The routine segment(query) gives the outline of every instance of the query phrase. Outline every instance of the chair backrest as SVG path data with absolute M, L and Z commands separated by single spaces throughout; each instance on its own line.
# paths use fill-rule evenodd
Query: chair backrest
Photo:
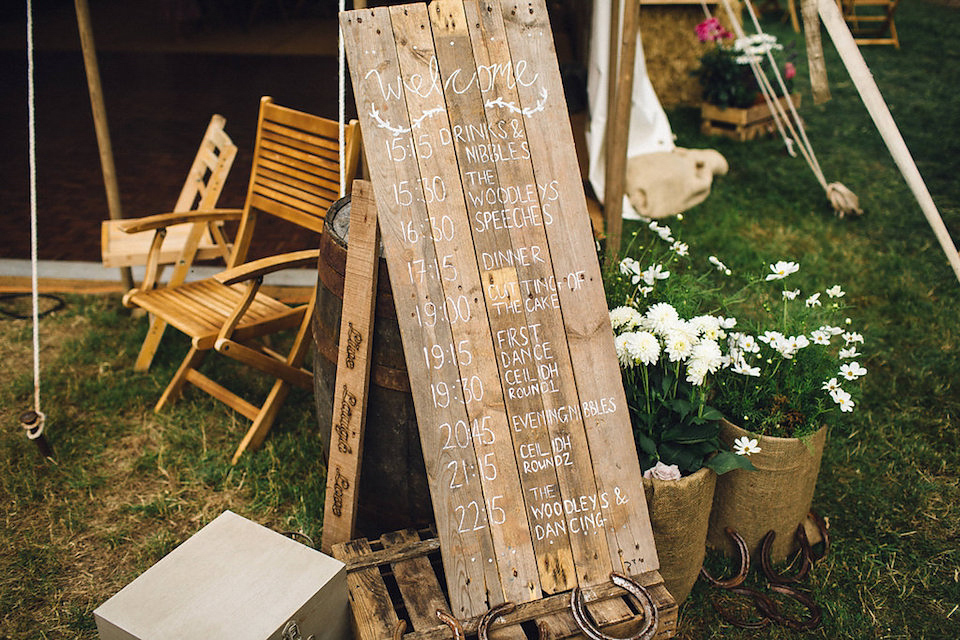
M 227 176 L 237 153 L 237 147 L 225 131 L 226 120 L 222 115 L 214 114 L 210 121 L 173 211 L 186 211 L 192 209 L 211 209 L 215 207 Z
M 309 114 L 275 104 L 269 96 L 261 98 L 253 162 L 243 214 L 229 267 L 242 263 L 246 258 L 258 213 L 266 213 L 317 233 L 322 233 L 324 218 L 329 206 L 342 196 L 341 185 L 338 122 L 326 118 Z M 350 185 L 355 174 L 359 156 L 358 124 L 354 120 L 345 126 L 345 184 Z

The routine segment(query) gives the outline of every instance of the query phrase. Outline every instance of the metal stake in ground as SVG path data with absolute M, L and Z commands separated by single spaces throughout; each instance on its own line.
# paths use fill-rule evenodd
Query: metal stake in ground
M 25 429 L 28 439 L 33 440 L 37 445 L 42 457 L 53 459 L 53 454 L 52 449 L 43 434 L 43 430 L 45 421 L 45 415 L 38 411 L 30 410 L 21 414 L 19 418 L 22 427 Z

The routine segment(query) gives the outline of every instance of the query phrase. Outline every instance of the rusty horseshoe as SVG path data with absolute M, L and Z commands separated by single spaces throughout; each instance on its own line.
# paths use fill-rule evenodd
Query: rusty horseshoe
M 392 635 L 393 640 L 401 640 L 404 633 L 407 627 L 406 620 L 400 619 L 394 627 L 393 636 Z
M 822 610 L 813 600 L 810 596 L 790 586 L 779 584 L 770 584 L 771 590 L 794 599 L 808 609 L 810 615 L 804 620 L 795 620 L 782 615 L 774 603 L 768 598 L 764 601 L 756 600 L 758 609 L 766 616 L 778 623 L 799 631 L 805 631 L 815 629 L 822 621 Z
M 505 602 L 505 603 L 495 606 L 485 613 L 481 619 L 478 626 L 478 640 L 488 640 L 488 628 L 496 618 L 503 614 L 507 614 L 513 612 L 516 608 L 516 604 L 512 602 Z
M 571 594 L 571 609 L 574 619 L 586 636 L 592 640 L 650 640 L 657 633 L 659 625 L 659 613 L 653 600 L 648 591 L 641 585 L 623 574 L 614 572 L 610 574 L 612 582 L 634 596 L 642 607 L 645 623 L 643 628 L 635 634 L 622 639 L 604 634 L 597 626 L 588 612 L 581 588 L 577 586 Z
M 769 530 L 762 540 L 760 564 L 762 572 L 771 584 L 791 584 L 799 582 L 807 576 L 812 566 L 811 549 L 803 525 L 799 524 L 795 533 L 795 537 L 799 547 L 798 557 L 800 561 L 800 565 L 795 574 L 790 576 L 777 572 L 773 567 L 771 556 L 771 548 L 776 535 L 774 530 Z
M 817 527 L 822 539 L 823 547 L 822 553 L 816 554 L 811 550 L 811 561 L 816 564 L 829 553 L 830 545 L 829 526 L 827 522 L 816 513 L 811 510 L 808 515 L 813 521 Z
M 436 615 L 438 619 L 449 627 L 453 631 L 455 640 L 466 640 L 466 636 L 461 623 L 456 617 L 438 608 Z
M 738 550 L 740 557 L 740 568 L 738 573 L 730 578 L 721 580 L 713 577 L 705 567 L 701 567 L 700 571 L 700 575 L 713 585 L 719 587 L 727 589 L 741 585 L 746 580 L 750 567 L 750 556 L 748 547 L 745 541 L 739 533 L 730 527 L 726 527 L 725 532 L 730 539 L 734 542 Z
M 754 605 L 760 614 L 759 618 L 755 620 L 743 620 L 735 618 L 732 614 L 722 609 L 715 599 L 712 603 L 715 610 L 725 621 L 734 626 L 743 629 L 759 629 L 767 627 L 771 622 L 771 618 L 767 616 L 766 611 L 760 607 L 757 603 L 762 600 L 769 606 L 770 610 L 776 610 L 776 604 L 766 596 L 753 588 L 738 586 L 726 588 L 727 591 L 735 594 L 748 596 L 754 601 Z

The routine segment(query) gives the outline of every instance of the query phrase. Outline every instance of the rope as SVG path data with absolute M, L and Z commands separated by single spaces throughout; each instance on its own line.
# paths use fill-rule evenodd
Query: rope
M 342 30 L 338 29 L 338 80 L 339 84 L 338 89 L 339 93 L 338 112 L 339 158 L 340 180 L 340 195 L 343 196 L 347 193 L 346 181 L 345 154 L 345 45 Z M 339 0 L 339 12 L 345 11 L 345 0 Z
M 32 304 L 33 338 L 34 407 L 37 414 L 42 417 L 40 397 L 39 328 L 38 272 L 37 211 L 37 172 L 36 149 L 35 98 L 34 78 L 32 0 L 26 0 L 27 20 L 28 117 L 29 174 L 29 186 L 31 229 Z

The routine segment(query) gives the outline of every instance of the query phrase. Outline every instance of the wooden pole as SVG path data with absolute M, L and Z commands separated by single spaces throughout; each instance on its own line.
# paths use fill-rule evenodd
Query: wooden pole
M 822 104 L 830 100 L 831 96 L 829 88 L 820 32 L 820 22 L 817 10 L 817 0 L 802 0 L 801 8 L 803 21 L 809 72 L 814 104 Z
M 91 104 L 99 151 L 101 165 L 107 199 L 109 215 L 111 219 L 123 219 L 113 154 L 96 55 L 96 51 L 87 0 L 75 0 L 75 8 Z M 134 287 L 131 269 L 125 266 L 121 271 L 121 277 L 124 287 L 129 290 Z
M 834 0 L 819 0 L 818 8 L 820 16 L 865 105 L 898 167 L 918 202 L 960 282 L 960 256 L 894 120 L 859 49 Z
M 615 255 L 619 252 L 622 232 L 622 204 L 625 187 L 626 158 L 629 134 L 629 125 L 636 56 L 637 39 L 639 30 L 639 0 L 625 0 L 622 31 L 619 50 L 619 69 L 616 80 L 615 101 L 612 117 L 608 117 L 606 148 L 604 203 L 606 223 L 607 254 Z

